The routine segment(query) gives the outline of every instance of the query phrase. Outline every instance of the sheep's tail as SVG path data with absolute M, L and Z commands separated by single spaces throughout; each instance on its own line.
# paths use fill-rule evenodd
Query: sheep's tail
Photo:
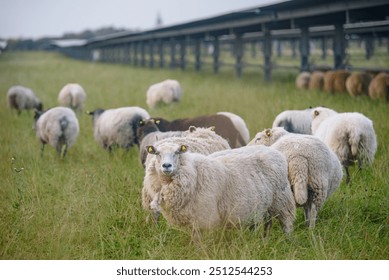
M 295 178 L 289 178 L 293 192 L 296 203 L 300 205 L 304 205 L 307 201 L 308 197 L 308 164 L 305 158 L 299 157 L 295 157 L 289 160 L 288 166 L 294 170 L 288 170 L 288 174 L 293 174 Z M 298 165 L 298 172 L 293 168 Z
M 365 135 L 357 132 L 353 134 L 349 135 L 349 139 L 348 139 L 353 159 L 358 161 L 359 167 L 361 167 L 366 164 L 366 165 L 370 165 L 373 161 L 376 147 L 376 140 L 371 137 L 375 137 L 373 136 L 366 135 L 371 132 L 369 132 L 368 130 Z M 372 142 L 374 141 L 375 143 Z
M 60 134 L 58 140 L 58 144 L 57 151 L 60 156 L 65 156 L 67 150 L 67 146 L 66 131 L 69 125 L 69 121 L 66 116 L 62 116 L 59 121 L 60 129 Z

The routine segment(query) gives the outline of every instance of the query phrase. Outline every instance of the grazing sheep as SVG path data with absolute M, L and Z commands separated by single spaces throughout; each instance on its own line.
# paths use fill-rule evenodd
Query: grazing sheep
M 84 90 L 81 86 L 81 85 L 74 83 L 69 83 L 64 86 L 59 93 L 58 97 L 58 101 L 61 106 L 68 107 L 72 109 L 77 112 L 81 112 L 84 106 L 84 105 L 86 98 L 86 94 Z
M 339 92 L 347 92 L 346 83 L 347 78 L 350 74 L 350 72 L 346 70 L 337 70 L 333 71 L 327 71 L 324 75 L 324 82 L 323 89 L 328 92 L 332 93 Z
M 171 80 L 170 79 L 151 85 L 148 89 L 146 95 L 146 102 L 149 108 L 155 108 L 158 103 L 162 102 L 166 104 L 170 104 L 174 102 L 179 102 L 181 98 L 182 92 L 180 83 L 176 80 Z
M 34 127 L 36 131 L 36 135 L 42 143 L 41 152 L 41 157 L 43 155 L 45 144 L 48 144 L 55 148 L 56 148 L 58 155 L 63 158 L 66 154 L 68 149 L 74 144 L 79 133 L 79 124 L 77 118 L 75 114 L 71 109 L 64 107 L 54 107 L 45 112 L 40 112 L 36 111 L 34 118 L 35 120 Z
M 277 115 L 274 121 L 272 126 L 273 128 L 278 127 L 284 127 L 285 130 L 289 132 L 303 134 L 311 134 L 311 124 L 312 118 L 311 114 L 312 108 L 302 110 L 290 110 L 284 111 Z
M 321 90 L 323 89 L 324 81 L 324 72 L 320 71 L 313 71 L 311 75 L 308 88 L 311 90 Z
M 327 108 L 317 107 L 312 110 L 312 133 L 330 147 L 334 151 L 341 163 L 345 168 L 347 177 L 345 182 L 350 183 L 350 177 L 348 167 L 357 161 L 360 168 L 365 164 L 370 165 L 372 164 L 377 147 L 377 141 L 375 132 L 373 126 L 373 122 L 362 114 L 354 112 L 355 113 L 338 113 L 335 111 Z
M 245 146 L 250 140 L 250 136 L 248 128 L 244 120 L 239 116 L 233 113 L 229 112 L 219 112 L 216 114 L 224 115 L 230 118 L 233 123 L 235 127 L 239 132 L 242 137 L 243 141 L 246 143 Z
M 349 94 L 353 97 L 364 95 L 368 95 L 368 90 L 371 79 L 371 76 L 367 73 L 353 73 L 347 78 L 346 83 L 346 87 Z
M 343 174 L 341 164 L 335 154 L 318 138 L 310 135 L 306 135 L 290 133 L 280 127 L 271 129 L 267 129 L 256 134 L 255 138 L 247 145 L 264 145 L 269 146 L 281 152 L 286 158 L 288 165 L 288 177 L 297 205 L 304 207 L 305 222 L 310 228 L 314 228 L 317 213 L 321 208 L 327 198 L 339 187 Z
M 379 74 L 373 78 L 369 86 L 368 93 L 371 99 L 376 100 L 378 99 L 384 101 L 388 102 L 389 100 L 389 73 L 381 73 Z
M 89 114 L 93 116 L 94 135 L 95 139 L 102 147 L 110 152 L 115 145 L 127 150 L 135 144 L 139 144 L 137 137 L 137 126 L 140 120 L 150 118 L 150 116 L 147 111 L 139 107 L 121 107 L 121 108 L 105 110 L 103 109 L 97 109 Z
M 13 86 L 8 90 L 7 95 L 7 100 L 8 106 L 11 110 L 15 109 L 17 111 L 18 115 L 20 115 L 22 110 L 27 110 L 36 109 L 42 112 L 43 106 L 39 99 L 31 89 L 23 86 L 17 85 Z
M 292 231 L 295 214 L 295 204 L 287 177 L 287 164 L 282 154 L 272 148 L 264 147 L 245 147 L 217 152 L 207 156 L 197 153 L 188 152 L 190 146 L 166 142 L 147 147 L 150 156 L 154 158 L 147 167 L 143 187 L 143 194 L 147 192 L 147 188 L 153 188 L 159 192 L 158 201 L 152 201 L 151 206 L 149 200 L 143 198 L 143 206 L 146 210 L 159 204 L 162 213 L 169 223 L 174 225 L 191 227 L 194 233 L 199 229 L 207 229 L 226 226 L 239 226 L 243 224 L 255 225 L 261 223 L 267 215 L 279 218 L 286 235 Z M 267 222 L 266 229 L 270 228 L 270 222 Z
M 301 89 L 308 89 L 309 84 L 311 76 L 311 73 L 306 71 L 299 73 L 300 74 L 296 77 L 295 84 L 296 88 Z
M 243 146 L 247 144 L 244 140 L 238 129 L 235 126 L 232 120 L 228 117 L 224 115 L 220 114 L 215 114 L 213 115 L 204 115 L 192 118 L 178 119 L 171 121 L 161 118 L 153 118 L 158 127 L 160 131 L 184 131 L 188 130 L 190 126 L 201 127 L 210 127 L 214 126 L 216 134 L 220 135 L 227 140 L 231 148 L 235 148 Z

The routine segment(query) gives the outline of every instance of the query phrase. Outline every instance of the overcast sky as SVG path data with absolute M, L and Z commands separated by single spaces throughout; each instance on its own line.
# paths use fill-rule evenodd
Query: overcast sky
M 103 27 L 110 27 L 132 29 L 149 29 L 155 27 L 158 13 L 161 17 L 163 25 L 171 25 L 222 14 L 228 12 L 259 6 L 270 3 L 280 2 L 280 0 L 109 0 L 105 1 L 99 0 L 0 0 L 0 38 L 6 39 L 15 38 L 31 38 L 35 39 L 48 36 L 59 37 L 68 32 L 80 32 L 88 29 L 93 30 Z

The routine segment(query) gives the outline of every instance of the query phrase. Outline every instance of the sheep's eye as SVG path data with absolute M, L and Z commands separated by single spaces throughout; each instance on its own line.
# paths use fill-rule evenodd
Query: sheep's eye
M 255 142 L 259 142 L 261 139 L 262 138 L 257 138 Z

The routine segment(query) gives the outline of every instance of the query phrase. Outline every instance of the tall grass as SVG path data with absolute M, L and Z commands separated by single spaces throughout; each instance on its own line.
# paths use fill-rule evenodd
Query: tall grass
M 264 83 L 260 72 L 245 72 L 241 79 L 235 78 L 233 71 L 224 71 L 214 76 L 210 70 L 201 72 L 139 68 L 122 65 L 96 64 L 72 60 L 54 53 L 5 53 L 0 56 L 0 88 L 4 98 L 0 105 L 0 180 L 0 259 L 388 259 L 388 231 L 389 149 L 387 144 L 389 139 L 388 104 L 372 101 L 366 97 L 354 99 L 345 94 L 330 95 L 322 92 L 299 91 L 294 88 L 295 72 L 274 73 L 273 83 Z M 258 131 L 270 126 L 275 116 L 284 109 L 302 109 L 309 106 L 324 105 L 339 111 L 358 111 L 373 119 L 379 144 L 374 165 L 361 171 L 352 168 L 352 184 L 348 186 L 343 183 L 321 209 L 315 230 L 309 230 L 304 226 L 302 212 L 299 208 L 293 238 L 287 242 L 278 224 L 274 226 L 270 237 L 264 241 L 261 230 L 237 229 L 206 231 L 200 244 L 192 243 L 190 231 L 169 226 L 162 218 L 158 226 L 145 223 L 146 214 L 141 206 L 141 191 L 144 171 L 140 164 L 136 147 L 128 152 L 116 150 L 110 155 L 94 142 L 91 117 L 82 113 L 78 116 L 81 130 L 75 146 L 70 149 L 65 159 L 59 159 L 54 149 L 47 147 L 44 156 L 40 157 L 40 145 L 32 128 L 32 113 L 23 112 L 20 116 L 11 113 L 6 106 L 5 94 L 10 86 L 20 84 L 31 87 L 47 107 L 57 106 L 57 93 L 67 82 L 78 82 L 87 90 L 86 110 L 92 110 L 99 107 L 140 106 L 146 108 L 145 93 L 149 85 L 166 78 L 174 78 L 180 81 L 184 90 L 182 103 L 157 108 L 149 111 L 151 115 L 170 119 L 224 111 L 232 111 L 242 116 L 247 123 L 252 136 Z

